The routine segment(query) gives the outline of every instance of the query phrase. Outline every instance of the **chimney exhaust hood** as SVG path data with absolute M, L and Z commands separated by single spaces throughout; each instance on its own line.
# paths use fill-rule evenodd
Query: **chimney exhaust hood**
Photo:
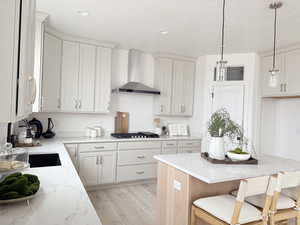
M 113 92 L 129 92 L 138 93 L 153 94 L 160 95 L 160 91 L 156 89 L 150 87 L 142 83 L 141 82 L 141 54 L 143 53 L 138 50 L 133 49 L 129 51 L 128 74 L 128 82 L 122 86 L 118 88 L 113 90 Z

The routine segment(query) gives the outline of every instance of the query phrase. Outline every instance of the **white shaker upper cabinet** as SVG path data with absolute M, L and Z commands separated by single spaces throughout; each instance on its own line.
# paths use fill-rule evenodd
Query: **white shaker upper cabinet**
M 43 65 L 42 89 L 42 112 L 55 112 L 60 111 L 60 92 L 61 74 L 62 42 L 63 41 L 52 35 L 45 32 L 44 37 L 44 42 Z
M 267 56 L 262 58 L 262 70 L 261 68 L 262 74 L 261 72 L 262 80 L 262 95 L 265 97 L 276 96 L 280 96 L 284 95 L 285 74 L 284 59 L 284 55 L 280 54 L 278 54 L 276 58 L 276 68 L 279 69 L 279 73 L 277 75 L 278 83 L 277 87 L 270 87 L 269 84 L 270 74 L 269 70 L 272 69 L 273 65 L 273 60 L 272 56 Z
M 107 113 L 109 112 L 109 108 L 111 93 L 111 70 L 112 64 L 111 60 L 112 56 L 112 51 L 110 48 L 98 47 L 97 50 L 96 72 L 95 85 L 95 112 L 100 113 Z
M 288 95 L 300 95 L 300 74 L 299 70 L 300 60 L 300 50 L 296 50 L 286 53 L 285 61 L 286 65 L 285 63 L 286 78 L 284 90 Z
M 155 108 L 154 110 L 155 114 L 160 115 L 170 115 L 171 113 L 171 104 L 172 90 L 173 62 L 171 59 L 163 58 L 159 58 L 161 59 L 156 59 L 155 66 L 155 77 L 154 88 L 155 88 L 160 91 L 160 95 L 156 96 L 155 97 Z
M 64 41 L 63 40 L 62 63 L 62 67 L 61 100 L 61 111 L 66 112 L 72 112 L 76 111 L 79 105 L 78 98 L 78 88 L 79 66 L 79 44 L 74 42 Z
M 194 85 L 194 81 L 195 65 L 193 62 L 183 61 L 179 61 L 175 60 L 174 62 L 173 73 L 173 82 L 172 105 L 172 114 L 174 115 L 185 116 L 192 116 L 193 112 L 193 105 Z
M 79 79 L 78 92 L 78 105 L 77 110 L 81 112 L 93 112 L 94 110 L 94 100 L 95 92 L 94 94 L 95 86 L 95 82 L 96 60 L 96 47 L 91 45 L 81 44 L 80 45 L 80 61 L 79 59 L 80 65 Z

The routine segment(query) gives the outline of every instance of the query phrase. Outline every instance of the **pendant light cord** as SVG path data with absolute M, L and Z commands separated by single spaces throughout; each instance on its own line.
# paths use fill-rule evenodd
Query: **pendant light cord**
M 223 61 L 224 57 L 224 43 L 225 27 L 225 8 L 226 0 L 223 0 L 223 4 L 222 19 L 222 39 L 221 54 L 221 61 Z
M 276 48 L 277 32 L 277 7 L 275 7 L 274 12 L 275 16 L 274 14 L 274 35 L 273 50 L 273 71 L 276 67 Z

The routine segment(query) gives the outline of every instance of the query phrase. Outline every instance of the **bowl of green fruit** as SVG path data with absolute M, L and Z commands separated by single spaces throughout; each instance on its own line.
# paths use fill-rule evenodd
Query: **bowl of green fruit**
M 240 148 L 234 148 L 236 149 L 227 152 L 227 154 L 228 158 L 229 158 L 233 161 L 245 161 L 250 159 L 251 155 L 250 153 L 246 152 L 245 152 Z
M 36 194 L 38 191 L 40 187 L 40 182 L 37 176 L 36 175 L 28 174 L 23 174 L 19 172 L 18 173 L 14 173 L 7 176 L 0 180 L 0 204 L 4 204 L 27 200 L 33 198 Z

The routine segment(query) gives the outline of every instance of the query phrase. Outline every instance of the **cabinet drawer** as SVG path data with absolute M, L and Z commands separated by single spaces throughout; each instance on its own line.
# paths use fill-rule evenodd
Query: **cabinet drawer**
M 178 144 L 179 147 L 184 147 L 182 148 L 186 147 L 190 147 L 188 148 L 195 147 L 200 147 L 201 145 L 201 141 L 199 140 L 193 140 L 189 141 L 179 141 Z
M 118 149 L 121 150 L 125 150 L 146 149 L 160 149 L 161 147 L 161 142 L 159 141 L 145 141 L 143 142 L 120 142 L 118 146 Z
M 176 154 L 177 152 L 177 148 L 166 148 L 162 149 L 162 154 Z
M 156 177 L 156 171 L 157 165 L 155 164 L 148 164 L 147 165 L 143 165 L 123 166 L 118 166 L 117 169 L 117 181 L 120 182 L 131 181 L 136 180 L 140 180 L 154 178 Z
M 150 163 L 155 162 L 155 159 L 152 157 L 155 155 L 161 154 L 159 149 L 153 149 L 155 150 L 149 149 L 147 150 L 140 150 L 122 151 L 118 152 L 118 165 L 126 165 L 135 164 Z
M 165 141 L 163 142 L 162 143 L 162 148 L 177 148 L 177 141 Z
M 191 148 L 180 148 L 178 149 L 178 153 L 200 153 L 201 152 L 201 148 L 199 147 L 195 147 Z
M 107 151 L 116 150 L 117 148 L 117 144 L 115 143 L 92 143 L 90 144 L 79 144 L 78 146 L 79 152 L 86 152 L 103 151 Z

